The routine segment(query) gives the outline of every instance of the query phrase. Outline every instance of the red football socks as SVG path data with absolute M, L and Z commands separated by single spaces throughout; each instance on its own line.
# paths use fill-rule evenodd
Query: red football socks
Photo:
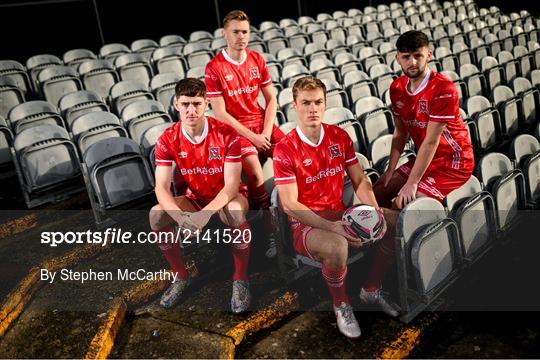
M 345 280 L 347 272 L 347 266 L 337 270 L 330 268 L 323 264 L 322 269 L 322 274 L 327 284 L 328 288 L 333 300 L 333 304 L 338 308 L 342 302 L 349 303 L 349 299 L 346 293 Z

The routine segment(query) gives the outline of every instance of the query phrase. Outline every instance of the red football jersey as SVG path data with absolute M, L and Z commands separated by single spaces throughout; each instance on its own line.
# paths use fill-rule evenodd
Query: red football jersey
M 456 170 L 472 170 L 474 166 L 473 149 L 467 127 L 460 116 L 459 99 L 457 91 L 453 82 L 440 73 L 429 70 L 422 83 L 414 93 L 410 93 L 408 89 L 409 77 L 401 76 L 391 84 L 390 92 L 393 114 L 400 118 L 418 150 L 426 136 L 428 122 L 445 122 L 446 126 L 441 136 L 439 144 L 430 166 L 446 166 Z
M 181 126 L 181 121 L 175 124 L 166 130 L 159 138 L 155 147 L 155 160 L 156 166 L 171 166 L 174 160 L 190 191 L 198 199 L 208 202 L 214 199 L 224 186 L 224 162 L 241 162 L 239 135 L 231 127 L 210 117 L 206 117 L 201 141 L 197 144 L 193 141 Z
M 298 127 L 292 131 L 275 147 L 273 160 L 274 172 L 274 181 L 277 185 L 297 182 L 298 192 L 298 201 L 314 211 L 329 210 L 339 211 L 345 209 L 345 205 L 342 199 L 344 184 L 345 168 L 358 162 L 350 137 L 344 130 L 336 126 L 322 123 L 321 136 L 318 144 L 312 143 L 301 131 Z
M 261 55 L 255 51 L 246 49 L 245 57 L 239 62 L 233 61 L 224 49 L 219 53 L 207 64 L 205 72 L 205 81 L 208 97 L 214 97 L 223 96 L 225 103 L 227 112 L 246 127 L 254 127 L 259 126 L 263 123 L 264 117 L 264 110 L 260 105 L 257 100 L 260 89 L 271 84 L 272 82 L 266 63 Z

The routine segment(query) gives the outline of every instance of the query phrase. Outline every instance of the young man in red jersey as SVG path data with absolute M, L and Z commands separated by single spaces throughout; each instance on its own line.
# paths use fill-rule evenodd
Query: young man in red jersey
M 391 83 L 390 92 L 395 125 L 388 169 L 378 180 L 374 186 L 374 191 L 381 206 L 390 207 L 395 197 L 393 206 L 400 209 L 418 197 L 428 196 L 441 201 L 448 193 L 464 184 L 470 177 L 474 168 L 473 150 L 468 130 L 460 115 L 458 94 L 453 82 L 440 73 L 430 70 L 427 64 L 432 57 L 427 36 L 422 31 L 408 31 L 399 37 L 396 44 L 398 50 L 396 58 L 405 74 Z M 417 150 L 416 158 L 395 169 L 409 135 L 412 139 Z
M 326 90 L 323 82 L 311 76 L 306 76 L 296 81 L 293 87 L 294 107 L 298 115 L 298 126 L 288 134 L 276 147 L 274 154 L 274 165 L 275 181 L 283 209 L 288 214 L 291 225 L 293 246 L 297 253 L 309 257 L 322 263 L 322 273 L 332 297 L 338 328 L 346 337 L 355 338 L 360 336 L 360 329 L 345 291 L 345 283 L 349 247 L 358 248 L 362 245 L 360 239 L 349 235 L 345 232 L 341 218 L 346 207 L 342 200 L 345 172 L 351 179 L 355 192 L 361 203 L 373 206 L 378 209 L 379 215 L 383 217 L 383 211 L 378 205 L 369 181 L 357 159 L 350 137 L 342 128 L 322 123 L 325 108 Z M 398 313 L 384 298 L 380 290 L 382 280 L 393 258 L 394 250 L 393 229 L 396 215 L 394 211 L 384 209 L 384 216 L 389 225 L 386 236 L 378 242 L 375 258 L 375 262 L 367 281 L 361 291 L 360 298 L 363 303 L 376 304 L 386 313 L 394 317 Z
M 223 24 L 224 28 L 223 35 L 227 43 L 227 47 L 214 57 L 206 66 L 205 79 L 209 99 L 216 118 L 233 127 L 240 135 L 243 170 L 247 178 L 250 200 L 255 208 L 268 210 L 270 204 L 269 195 L 265 192 L 262 168 L 258 156 L 259 152 L 263 152 L 267 156 L 271 156 L 274 146 L 283 138 L 284 134 L 274 123 L 276 115 L 277 103 L 276 95 L 265 60 L 260 54 L 247 48 L 250 34 L 250 22 L 248 17 L 243 11 L 235 10 L 225 16 Z M 260 90 L 263 94 L 266 104 L 265 110 L 258 104 L 258 95 Z M 271 242 L 267 257 L 275 257 L 275 245 Z
M 155 192 L 159 203 L 150 210 L 150 224 L 153 231 L 173 233 L 175 225 L 193 232 L 203 229 L 213 214 L 218 213 L 220 220 L 233 229 L 239 229 L 244 241 L 231 244 L 231 248 L 235 270 L 232 278 L 233 284 L 231 307 L 233 312 L 238 313 L 245 311 L 249 307 L 250 301 L 249 281 L 247 273 L 250 249 L 250 229 L 245 217 L 248 210 L 247 189 L 240 181 L 241 163 L 239 136 L 231 127 L 210 117 L 203 115 L 208 104 L 205 85 L 202 81 L 190 77 L 179 81 L 175 89 L 176 94 L 174 105 L 180 114 L 180 121 L 169 128 L 160 136 L 155 146 L 156 178 Z M 158 244 L 170 266 L 171 270 L 177 273 L 178 280 L 172 283 L 162 296 L 160 304 L 168 308 L 173 306 L 179 299 L 191 280 L 184 263 L 179 242 L 171 238 Z M 171 167 L 174 161 L 188 187 L 186 195 L 174 198 L 170 189 L 172 177 Z

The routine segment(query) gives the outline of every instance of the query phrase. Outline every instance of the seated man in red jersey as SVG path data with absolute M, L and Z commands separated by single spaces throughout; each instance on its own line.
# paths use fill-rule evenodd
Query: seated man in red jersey
M 293 247 L 297 253 L 309 257 L 322 263 L 322 273 L 332 297 L 338 328 L 346 337 L 355 338 L 360 336 L 360 329 L 345 291 L 345 282 L 349 247 L 356 248 L 360 247 L 360 239 L 347 234 L 343 227 L 342 214 L 346 207 L 342 201 L 345 171 L 351 179 L 356 195 L 363 204 L 374 206 L 382 217 L 383 211 L 378 205 L 369 181 L 357 159 L 348 133 L 339 127 L 322 123 L 325 110 L 326 90 L 324 83 L 309 75 L 296 81 L 293 87 L 294 107 L 298 115 L 298 126 L 287 135 L 276 147 L 274 154 L 274 166 L 275 180 L 283 210 L 288 214 L 291 223 Z M 384 208 L 384 215 L 388 224 L 388 230 L 386 236 L 378 242 L 374 265 L 360 294 L 360 298 L 363 303 L 378 305 L 384 312 L 392 316 L 397 316 L 397 312 L 384 298 L 381 291 L 381 284 L 384 276 L 393 260 L 394 250 L 394 241 L 392 228 L 395 228 L 396 212 Z
M 473 149 L 467 127 L 460 115 L 459 99 L 455 84 L 443 75 L 429 69 L 427 63 L 432 57 L 427 36 L 422 31 L 408 31 L 399 37 L 396 44 L 397 50 L 396 58 L 404 74 L 391 84 L 390 93 L 395 126 L 388 168 L 375 184 L 373 188 L 380 206 L 402 208 L 417 197 L 428 196 L 442 201 L 447 194 L 464 184 L 470 177 L 474 168 Z M 409 135 L 412 139 L 417 150 L 416 158 L 395 169 Z
M 271 156 L 275 145 L 283 138 L 284 134 L 274 123 L 276 117 L 277 101 L 276 94 L 267 65 L 261 54 L 247 48 L 250 35 L 250 21 L 247 15 L 241 10 L 234 10 L 227 14 L 223 21 L 223 36 L 227 43 L 227 47 L 219 52 L 206 66 L 205 81 L 211 105 L 217 119 L 231 126 L 239 133 L 240 137 L 243 170 L 246 175 L 250 201 L 255 209 L 268 210 L 270 203 L 269 196 L 265 190 L 263 173 L 259 158 L 259 151 L 267 157 Z M 275 245 L 272 235 L 270 241 L 266 256 L 270 258 L 275 256 Z M 258 101 L 259 91 L 265 99 L 265 109 L 262 108 Z M 269 227 L 268 211 L 264 211 L 265 221 Z
M 231 245 L 234 267 L 231 307 L 234 314 L 246 311 L 250 303 L 249 279 L 247 274 L 250 249 L 250 234 L 246 216 L 248 210 L 247 189 L 240 181 L 241 169 L 241 159 L 239 137 L 234 129 L 204 114 L 208 104 L 205 85 L 202 81 L 187 77 L 176 84 L 174 104 L 180 115 L 180 121 L 169 128 L 160 136 L 155 146 L 156 178 L 155 192 L 159 204 L 153 207 L 149 217 L 152 230 L 156 232 L 173 232 L 175 225 L 191 231 L 202 230 L 213 214 L 218 213 L 220 220 L 231 228 L 242 230 L 243 241 Z M 179 243 L 173 239 L 158 244 L 172 271 L 177 272 L 177 279 L 163 294 L 160 304 L 168 308 L 173 306 L 179 299 L 191 280 L 184 263 Z M 170 190 L 172 175 L 171 167 L 174 161 L 188 186 L 186 195 L 174 198 Z

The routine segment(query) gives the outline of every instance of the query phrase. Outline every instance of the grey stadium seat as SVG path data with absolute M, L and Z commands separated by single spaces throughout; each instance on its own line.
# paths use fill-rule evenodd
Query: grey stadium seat
M 153 75 L 153 71 L 151 67 L 146 59 L 143 55 L 135 53 L 121 55 L 116 58 L 114 64 L 119 75 L 122 80 L 133 80 L 138 81 L 145 84 L 148 84 Z
M 27 72 L 25 67 L 20 63 L 16 61 L 12 60 L 0 60 L 0 76 L 10 78 L 14 80 L 16 84 L 16 87 L 20 89 L 23 93 L 26 96 L 32 93 L 33 89 Z
M 183 47 L 187 42 L 182 36 L 174 34 L 170 34 L 172 35 L 166 35 L 161 37 L 159 41 L 160 46 L 164 47 L 175 48 L 179 49 L 180 51 L 184 48 Z
M 154 183 L 150 168 L 138 145 L 131 139 L 120 137 L 102 139 L 90 146 L 86 151 L 83 157 L 82 167 L 84 175 L 88 180 L 86 184 L 87 190 L 97 223 L 101 224 L 108 220 L 107 210 L 130 206 L 152 194 Z
M 502 66 L 500 66 L 496 58 L 490 56 L 486 56 L 481 59 L 481 70 L 484 75 L 487 84 L 487 88 L 490 90 L 494 89 L 496 86 L 501 85 L 505 78 L 504 70 Z
M 348 109 L 344 107 L 335 107 L 326 110 L 324 114 L 324 122 L 329 124 L 336 125 L 345 122 L 349 120 L 354 120 L 355 118 L 354 114 Z
M 346 90 L 352 103 L 353 103 L 360 98 L 365 97 L 373 96 L 377 96 L 377 91 L 375 85 L 370 78 L 365 72 L 357 70 L 353 70 L 345 74 L 343 79 L 343 83 Z
M 501 116 L 501 126 L 503 134 L 509 137 L 512 137 L 519 132 L 519 113 L 521 105 L 521 99 L 513 94 L 515 93 L 508 86 L 501 85 L 494 88 L 492 94 L 494 103 L 497 107 Z
M 184 55 L 190 68 L 201 66 L 204 67 L 210 61 L 213 56 L 212 52 L 209 47 L 209 42 L 207 46 L 204 42 L 191 42 L 184 45 L 183 52 Z
M 136 81 L 130 80 L 125 80 L 117 83 L 111 87 L 110 94 L 110 101 L 112 110 L 118 115 L 120 114 L 122 110 L 126 105 L 137 100 L 152 99 L 153 101 L 154 97 L 147 85 Z
M 106 138 L 115 137 L 128 137 L 127 131 L 122 127 L 119 119 L 113 113 L 98 111 L 82 115 L 75 119 L 72 125 L 72 130 L 73 140 L 76 142 L 81 154 L 83 154 L 89 146 L 98 141 Z
M 107 99 L 111 88 L 115 83 L 119 82 L 119 77 L 113 65 L 108 60 L 89 60 L 91 61 L 86 61 L 79 65 L 79 73 L 85 89 L 94 91 L 100 95 L 103 100 Z
M 398 286 L 401 311 L 401 320 L 407 322 L 432 303 L 457 277 L 461 260 L 459 248 L 459 235 L 456 223 L 451 219 L 446 217 L 445 211 L 440 201 L 427 197 L 421 197 L 411 202 L 401 211 L 396 225 L 397 251 Z
M 146 61 L 149 61 L 152 53 L 155 49 L 159 47 L 159 44 L 153 40 L 149 39 L 140 39 L 133 41 L 131 44 L 131 48 L 132 52 L 137 53 L 143 55 Z
M 326 107 L 327 109 L 335 107 L 349 107 L 349 103 L 347 95 L 341 86 L 337 81 L 331 80 L 322 77 L 321 81 L 325 84 L 326 88 Z
M 518 77 L 512 82 L 512 86 L 515 94 L 521 98 L 521 104 L 522 106 L 521 113 L 523 117 L 523 125 L 529 128 L 533 127 L 533 126 L 540 121 L 537 118 L 540 108 L 540 99 L 539 90 L 532 86 L 532 85 L 528 79 L 520 77 Z
M 81 184 L 79 159 L 75 145 L 71 141 L 69 135 L 65 129 L 56 125 L 42 124 L 24 130 L 16 135 L 13 145 L 13 154 L 19 181 L 26 204 L 30 208 L 49 202 L 61 200 L 82 189 Z
M 519 72 L 519 63 L 515 60 L 513 54 L 508 51 L 502 51 L 497 54 L 497 58 L 500 64 L 504 68 L 506 79 L 506 83 L 510 83 L 518 76 Z
M 13 143 L 13 134 L 5 118 L 0 115 L 0 178 L 3 178 L 3 176 L 8 174 L 8 170 L 12 168 L 12 159 L 10 149 Z
M 101 58 L 109 61 L 113 64 L 116 58 L 116 57 L 121 56 L 119 55 L 130 53 L 131 51 L 126 45 L 119 43 L 112 43 L 110 44 L 106 44 L 101 47 L 99 53 Z
M 460 233 L 461 246 L 463 250 L 464 259 L 470 263 L 476 261 L 488 249 L 495 244 L 496 234 L 495 203 L 490 193 L 482 189 L 480 182 L 474 175 L 469 180 L 459 188 L 454 190 L 447 195 L 445 199 L 445 203 L 448 209 L 450 217 L 454 219 L 458 225 Z
M 362 138 L 363 146 L 366 150 L 375 139 L 382 135 L 388 134 L 392 132 L 392 115 L 390 111 L 381 100 L 375 97 L 364 97 L 357 100 L 354 105 L 357 118 L 362 127 L 364 138 L 363 140 Z
M 472 96 L 467 101 L 467 112 L 475 122 L 478 130 L 478 141 L 479 149 L 474 149 L 476 150 L 485 151 L 491 148 L 497 144 L 501 137 L 500 130 L 501 127 L 500 122 L 500 115 L 497 109 L 492 106 L 488 99 L 487 99 L 482 96 Z
M 521 169 L 525 177 L 527 202 L 530 207 L 537 208 L 540 202 L 540 145 L 538 139 L 528 134 L 523 134 L 518 136 L 512 141 L 510 149 L 510 156 L 515 161 L 517 166 Z
M 64 64 L 70 66 L 75 70 L 77 70 L 79 65 L 84 62 L 90 60 L 94 60 L 98 57 L 91 50 L 85 49 L 73 49 L 68 51 L 63 54 L 63 60 Z
M 171 106 L 171 99 L 175 94 L 175 87 L 178 82 L 182 77 L 175 73 L 163 73 L 154 76 L 150 82 L 150 88 L 154 95 L 157 100 L 167 109 Z
M 167 73 L 171 72 L 176 74 L 183 78 L 185 75 L 187 65 L 181 49 L 174 47 L 162 47 L 154 50 L 151 57 L 151 60 L 158 73 Z
M 518 216 L 518 211 L 524 206 L 525 198 L 525 184 L 523 175 L 520 170 L 514 168 L 509 158 L 505 154 L 493 152 L 485 155 L 480 159 L 476 169 L 476 175 L 493 197 L 496 205 L 496 210 L 499 230 L 504 231 L 508 229 L 516 220 Z
M 294 83 L 298 79 L 307 75 L 311 75 L 310 71 L 304 66 L 296 64 L 291 64 L 286 66 L 282 70 L 282 77 L 283 83 L 285 87 L 293 87 Z
M 486 82 L 484 76 L 478 69 L 476 65 L 470 64 L 464 64 L 460 66 L 460 76 L 462 80 L 466 83 L 469 96 L 481 95 L 483 96 L 486 92 Z
M 63 63 L 57 56 L 48 54 L 41 54 L 30 57 L 26 62 L 26 68 L 29 74 L 33 89 L 37 93 L 39 90 L 37 86 L 37 77 L 39 72 L 47 67 L 56 66 L 62 66 Z
M 94 92 L 89 90 L 81 90 L 79 91 L 67 94 L 62 97 L 59 102 L 59 107 L 61 114 L 67 125 L 68 129 L 71 129 L 71 125 L 77 117 L 90 112 L 99 111 L 109 111 L 109 108 L 102 99 L 101 96 Z
M 174 124 L 172 123 L 164 123 L 155 125 L 145 130 L 141 136 L 141 146 L 143 150 L 145 155 L 148 156 L 155 145 L 158 139 L 164 131 L 168 128 Z
M 48 67 L 40 71 L 37 78 L 40 91 L 44 99 L 57 107 L 59 99 L 66 94 L 80 90 L 83 88 L 77 73 L 70 67 L 66 66 L 55 66 L 51 67 Z
M 202 81 L 204 81 L 205 73 L 205 67 L 203 66 L 196 66 L 189 69 L 186 75 L 186 77 L 191 77 L 196 78 Z
M 48 102 L 40 100 L 36 100 L 32 101 L 28 101 L 12 108 L 9 114 L 9 120 L 15 134 L 19 133 L 24 129 L 43 124 L 57 125 L 65 128 L 66 127 L 63 119 L 55 106 Z
M 25 102 L 25 97 L 23 91 L 17 87 L 17 82 L 12 78 L 4 76 L 0 76 L 0 116 L 7 117 L 10 110 L 17 105 Z
M 121 113 L 121 118 L 124 126 L 128 129 L 130 136 L 136 143 L 141 144 L 142 142 L 142 134 L 152 126 L 164 123 L 172 122 L 170 117 L 165 110 L 162 104 L 155 100 L 138 100 L 140 101 L 133 102 L 125 106 Z

